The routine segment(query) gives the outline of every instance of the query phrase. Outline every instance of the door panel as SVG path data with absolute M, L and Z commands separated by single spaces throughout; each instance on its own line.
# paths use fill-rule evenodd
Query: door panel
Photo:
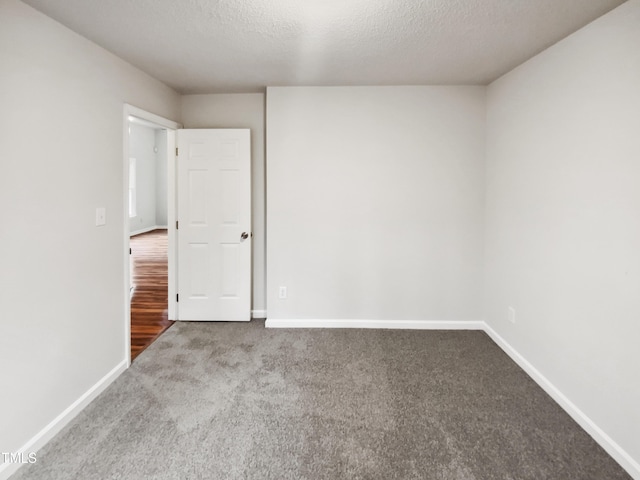
M 177 159 L 178 181 L 177 206 L 179 226 L 178 233 L 178 320 L 250 320 L 251 298 L 251 234 L 243 240 L 242 233 L 251 231 L 250 167 L 250 134 L 248 129 L 199 129 L 195 130 L 179 130 L 177 135 L 178 155 Z

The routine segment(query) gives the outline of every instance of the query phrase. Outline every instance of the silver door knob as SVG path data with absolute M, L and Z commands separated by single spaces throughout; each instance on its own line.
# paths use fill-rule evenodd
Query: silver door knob
M 250 235 L 246 232 L 243 232 L 241 235 L 241 239 L 244 240 L 246 240 L 249 236 Z

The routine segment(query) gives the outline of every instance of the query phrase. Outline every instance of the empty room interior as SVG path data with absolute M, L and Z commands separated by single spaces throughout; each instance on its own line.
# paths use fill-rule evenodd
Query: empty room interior
M 0 478 L 249 478 L 640 479 L 640 0 L 449 1 L 198 1 L 0 0 L 0 118 L 2 226 L 0 352 L 3 388 L 0 397 Z M 182 279 L 182 236 L 191 227 L 182 210 L 182 145 L 206 130 L 230 136 L 248 162 L 241 181 L 225 165 L 220 188 L 203 187 L 206 195 L 246 193 L 246 220 L 224 251 L 246 256 L 243 273 L 223 280 L 247 292 L 242 316 L 227 310 L 210 318 L 192 312 Z M 130 234 L 167 231 L 169 266 L 162 285 L 163 334 L 132 362 Z M 139 176 L 146 154 L 153 158 L 154 210 L 131 211 L 131 177 Z M 130 127 L 146 138 L 144 147 L 129 142 Z

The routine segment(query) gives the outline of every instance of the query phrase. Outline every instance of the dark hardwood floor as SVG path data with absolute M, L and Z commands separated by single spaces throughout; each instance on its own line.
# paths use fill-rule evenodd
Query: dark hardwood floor
M 132 361 L 170 326 L 175 322 L 168 320 L 168 275 L 167 252 L 167 230 L 155 230 L 150 232 L 131 237 L 130 242 L 132 253 L 132 283 L 134 287 L 131 303 L 131 357 Z

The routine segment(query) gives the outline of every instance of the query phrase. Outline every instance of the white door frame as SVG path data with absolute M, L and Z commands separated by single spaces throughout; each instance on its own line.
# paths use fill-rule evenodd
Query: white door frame
M 168 233 L 168 316 L 169 320 L 176 320 L 176 301 L 177 285 L 176 266 L 177 256 L 176 251 L 177 243 L 175 226 L 176 218 L 176 158 L 175 154 L 176 142 L 176 130 L 182 128 L 181 124 L 125 103 L 123 111 L 123 204 L 124 226 L 123 248 L 124 270 L 124 297 L 125 349 L 124 356 L 127 360 L 127 366 L 131 366 L 131 334 L 130 295 L 130 262 L 129 251 L 130 231 L 128 206 L 129 176 L 129 117 L 133 116 L 149 122 L 167 130 L 167 147 L 168 189 L 167 193 L 168 207 L 167 215 Z

